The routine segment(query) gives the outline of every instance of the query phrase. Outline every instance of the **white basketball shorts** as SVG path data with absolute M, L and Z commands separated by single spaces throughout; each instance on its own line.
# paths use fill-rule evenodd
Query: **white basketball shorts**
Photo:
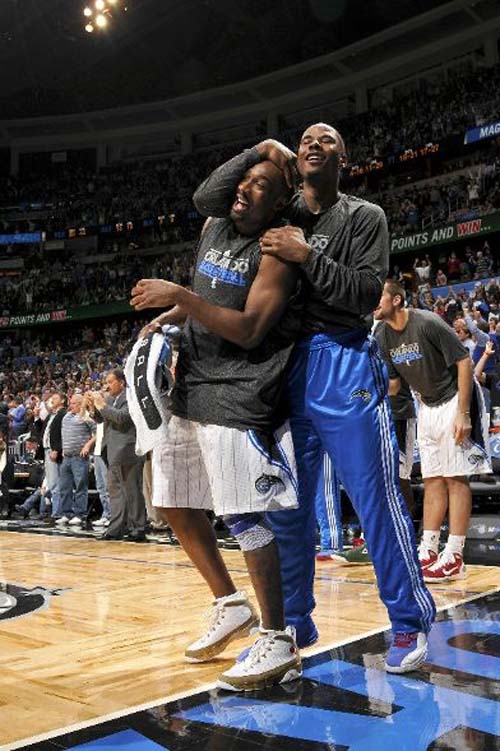
M 275 434 L 275 449 L 271 452 L 263 445 L 255 431 L 238 429 L 214 425 L 205 425 L 172 415 L 169 421 L 166 441 L 159 447 L 154 449 L 152 457 L 153 475 L 153 506 L 171 508 L 177 507 L 213 510 L 217 516 L 298 508 L 297 487 L 297 475 L 291 433 L 287 422 Z
M 448 402 L 435 407 L 420 404 L 417 425 L 417 437 L 420 453 L 422 478 L 441 477 L 457 477 L 491 473 L 491 465 L 489 449 L 488 419 L 481 390 L 475 383 L 475 389 L 479 413 L 475 417 L 475 423 L 470 440 L 466 440 L 462 445 L 456 445 L 454 438 L 454 425 L 458 409 L 458 393 Z
M 412 471 L 414 458 L 414 452 L 416 433 L 416 417 L 404 419 L 395 419 L 394 422 L 399 451 L 399 478 L 405 480 L 410 480 Z

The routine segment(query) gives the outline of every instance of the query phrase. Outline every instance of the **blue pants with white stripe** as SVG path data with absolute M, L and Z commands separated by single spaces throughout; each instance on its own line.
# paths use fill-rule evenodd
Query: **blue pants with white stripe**
M 316 334 L 302 341 L 293 353 L 288 379 L 289 410 L 298 470 L 300 505 L 298 509 L 271 513 L 269 518 L 279 545 L 287 622 L 296 627 L 299 645 L 314 641 L 316 630 L 310 614 L 315 606 L 313 591 L 315 556 L 315 514 L 314 501 L 323 453 L 327 451 L 360 520 L 369 552 L 373 562 L 381 598 L 388 610 L 393 630 L 406 632 L 429 631 L 435 615 L 435 607 L 431 596 L 424 584 L 418 560 L 413 526 L 399 488 L 398 467 L 398 449 L 387 396 L 388 377 L 375 340 L 362 329 L 339 335 Z
M 343 536 L 341 506 L 341 499 L 340 482 L 327 453 L 325 451 L 321 465 L 321 470 L 319 475 L 315 497 L 315 504 L 316 520 L 319 527 L 321 550 L 343 550 Z

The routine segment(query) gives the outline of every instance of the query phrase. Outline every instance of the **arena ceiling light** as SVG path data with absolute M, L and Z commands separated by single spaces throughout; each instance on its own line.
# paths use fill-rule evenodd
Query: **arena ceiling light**
M 85 21 L 84 29 L 88 33 L 92 33 L 97 30 L 101 31 L 107 28 L 120 11 L 128 11 L 127 6 L 123 4 L 123 0 L 94 0 L 93 4 L 86 5 L 83 9 L 83 14 Z

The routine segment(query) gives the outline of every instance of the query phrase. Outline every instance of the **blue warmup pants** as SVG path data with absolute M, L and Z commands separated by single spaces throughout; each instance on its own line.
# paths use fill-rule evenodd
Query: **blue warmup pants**
M 435 615 L 435 607 L 431 596 L 424 584 L 418 560 L 413 526 L 399 488 L 399 454 L 387 396 L 388 377 L 375 340 L 362 329 L 338 335 L 316 334 L 297 344 L 292 356 L 288 379 L 289 412 L 296 456 L 299 484 L 299 509 L 268 513 L 269 520 L 278 542 L 280 552 L 287 624 L 296 626 L 299 646 L 313 642 L 317 634 L 311 615 L 315 605 L 313 590 L 315 562 L 315 514 L 314 501 L 323 454 L 326 450 L 359 518 L 374 566 L 381 598 L 388 610 L 393 630 L 406 632 L 429 631 Z
M 341 506 L 341 491 L 338 476 L 333 467 L 329 455 L 325 451 L 323 458 L 315 495 L 315 509 L 317 525 L 319 526 L 321 550 L 343 550 L 343 536 Z

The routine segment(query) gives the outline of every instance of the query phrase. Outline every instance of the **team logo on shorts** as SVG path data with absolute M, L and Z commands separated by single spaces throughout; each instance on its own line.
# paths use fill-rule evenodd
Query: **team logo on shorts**
M 268 493 L 274 485 L 278 491 L 279 492 L 285 489 L 285 485 L 282 479 L 277 476 L 263 474 L 257 479 L 255 483 L 255 487 L 258 493 L 264 495 Z
M 352 400 L 359 398 L 363 400 L 366 403 L 370 402 L 372 396 L 370 392 L 364 389 L 358 389 L 351 393 L 350 397 L 350 401 L 354 401 Z
M 479 463 L 484 459 L 483 455 L 479 454 L 472 454 L 468 456 L 468 461 L 473 465 L 475 465 Z
M 59 595 L 63 590 L 58 589 L 50 590 L 43 587 L 35 587 L 31 589 L 12 584 L 4 583 L 0 585 L 0 621 L 17 618 L 31 614 L 48 606 L 52 596 Z

